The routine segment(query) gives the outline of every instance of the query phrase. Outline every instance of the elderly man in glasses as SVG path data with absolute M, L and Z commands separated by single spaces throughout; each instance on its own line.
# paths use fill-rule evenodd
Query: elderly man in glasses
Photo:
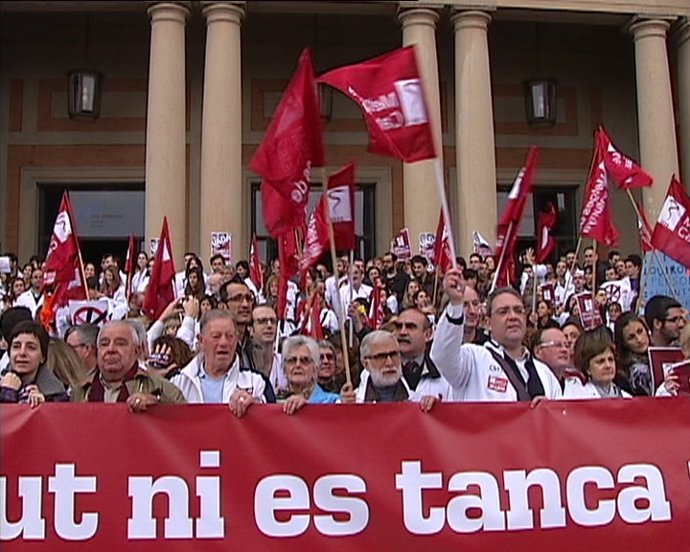
M 570 354 L 569 344 L 563 331 L 558 328 L 546 328 L 541 330 L 532 349 L 534 357 L 548 366 L 554 374 L 559 382 L 562 391 L 564 389 L 565 383 L 565 379 L 575 372 L 572 366 L 569 366 Z
M 465 287 L 461 272 L 457 269 L 450 269 L 444 278 L 443 287 L 450 301 L 439 321 L 431 350 L 431 358 L 440 372 L 452 386 L 455 400 L 464 401 L 512 401 L 521 400 L 534 401 L 537 397 L 558 398 L 562 393 L 558 380 L 547 366 L 539 360 L 535 360 L 522 344 L 526 331 L 526 311 L 520 294 L 512 288 L 499 288 L 490 295 L 487 302 L 491 340 L 482 346 L 463 342 L 464 309 L 463 302 Z
M 415 391 L 411 390 L 403 377 L 403 370 L 401 362 L 402 355 L 398 341 L 394 335 L 386 331 L 377 330 L 371 332 L 365 336 L 360 345 L 360 355 L 364 369 L 361 376 L 360 385 L 356 390 L 352 390 L 350 385 L 346 384 L 340 394 L 342 402 L 346 403 L 359 402 L 402 402 L 407 401 L 418 402 L 422 411 L 430 412 L 435 402 L 441 399 L 435 389 L 431 392 L 427 385 L 419 385 Z

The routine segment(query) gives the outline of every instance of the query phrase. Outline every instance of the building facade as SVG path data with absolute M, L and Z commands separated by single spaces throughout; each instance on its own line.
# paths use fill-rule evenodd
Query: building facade
M 62 190 L 70 189 L 86 259 L 106 249 L 123 252 L 130 232 L 148 241 L 159 233 L 163 216 L 168 216 L 176 261 L 189 249 L 209 258 L 211 231 L 231 232 L 234 262 L 247 256 L 252 233 L 264 238 L 258 177 L 247 167 L 304 46 L 312 48 L 317 73 L 415 43 L 442 163 L 459 253 L 468 254 L 474 229 L 493 243 L 497 216 L 508 190 L 532 143 L 540 147 L 540 163 L 521 233 L 525 244 L 534 239 L 536 212 L 550 200 L 560 211 L 559 240 L 563 247 L 576 245 L 578 216 L 591 159 L 593 131 L 602 123 L 620 149 L 638 160 L 655 178 L 655 186 L 639 194 L 651 221 L 655 219 L 673 173 L 690 183 L 690 5 L 686 0 L 559 0 L 495 0 L 491 2 L 449 0 L 418 2 L 284 2 L 0 1 L 0 250 L 17 252 L 22 262 L 35 253 L 44 256 Z M 361 255 L 382 254 L 399 228 L 409 227 L 414 250 L 420 233 L 435 231 L 440 208 L 432 160 L 409 164 L 368 153 L 366 126 L 356 105 L 338 93 L 323 93 L 327 173 L 354 159 L 357 163 L 357 224 Z M 85 68 L 98 70 L 104 76 L 100 115 L 94 122 L 69 118 L 67 72 Z M 536 76 L 553 78 L 557 83 L 555 125 L 536 129 L 526 123 L 524 81 Z M 636 252 L 639 248 L 634 210 L 624 193 L 613 190 L 613 216 L 622 233 L 620 251 Z M 314 171 L 315 191 L 322 173 Z

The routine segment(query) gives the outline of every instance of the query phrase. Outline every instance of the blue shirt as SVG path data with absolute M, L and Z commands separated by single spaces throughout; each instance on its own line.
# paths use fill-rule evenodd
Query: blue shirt
M 199 370 L 199 376 L 202 395 L 204 403 L 217 404 L 223 403 L 223 389 L 225 381 L 225 375 L 219 378 L 214 378 L 208 375 L 203 368 Z
M 337 402 L 340 398 L 338 394 L 333 393 L 325 391 L 316 383 L 309 398 L 308 403 L 311 404 L 333 404 Z

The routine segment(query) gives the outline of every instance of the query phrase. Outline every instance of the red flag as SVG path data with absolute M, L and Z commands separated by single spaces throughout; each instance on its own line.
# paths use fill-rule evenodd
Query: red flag
M 406 162 L 412 162 L 436 157 L 433 138 L 421 80 L 417 66 L 414 47 L 408 46 L 358 64 L 337 68 L 322 75 L 316 80 L 332 86 L 351 98 L 362 108 L 369 133 L 369 151 L 376 154 L 395 157 Z
M 597 138 L 604 160 L 607 172 L 619 189 L 631 189 L 651 186 L 654 178 L 645 171 L 633 160 L 619 151 L 612 143 L 610 138 L 602 126 L 597 129 Z
M 299 272 L 299 249 L 297 241 L 296 232 L 293 231 L 282 234 L 278 237 L 278 248 L 280 265 L 279 282 L 279 286 L 276 310 L 279 319 L 285 319 L 287 303 L 288 280 Z
M 329 248 L 328 229 L 327 221 L 325 217 L 325 200 L 326 196 L 323 194 L 311 215 L 308 222 L 304 246 L 303 254 L 299 262 L 299 269 L 302 271 L 308 270 L 310 267 L 315 266 L 321 257 Z
M 128 242 L 128 246 L 125 264 L 125 272 L 127 276 L 127 282 L 128 296 L 131 291 L 132 281 L 137 265 L 137 255 L 136 251 L 137 249 L 136 240 L 133 234 L 130 234 Z
M 682 185 L 674 175 L 669 186 L 666 198 L 659 214 L 652 236 L 651 242 L 654 247 L 684 266 L 690 269 L 690 200 Z
M 552 234 L 552 230 L 556 226 L 558 218 L 558 214 L 552 202 L 547 203 L 547 211 L 540 213 L 538 218 L 537 231 L 537 244 L 535 257 L 536 263 L 544 263 L 550 256 L 556 248 L 556 242 Z
M 525 165 L 521 168 L 515 180 L 508 197 L 508 202 L 499 220 L 497 231 L 497 237 L 495 255 L 498 260 L 498 265 L 496 269 L 496 282 L 498 286 L 504 286 L 515 280 L 514 270 L 515 268 L 514 257 L 519 229 L 527 199 L 531 192 L 533 179 L 536 168 L 538 153 L 538 147 L 532 146 L 528 153 Z
M 327 187 L 329 214 L 333 227 L 335 245 L 337 250 L 356 250 L 355 219 L 355 167 L 354 162 L 350 162 L 328 178 Z
M 637 204 L 637 212 L 639 213 L 638 222 L 638 229 L 640 233 L 640 243 L 642 250 L 645 254 L 654 250 L 654 246 L 652 244 L 652 230 L 642 204 Z
M 44 286 L 53 286 L 52 307 L 51 316 L 57 307 L 64 306 L 71 299 L 77 300 L 88 299 L 88 294 L 81 267 L 81 258 L 71 205 L 67 192 L 64 192 L 60 205 L 44 266 Z
M 317 291 L 313 291 L 308 301 L 305 302 L 301 316 L 300 328 L 299 333 L 303 335 L 307 335 L 316 340 L 320 340 L 324 339 L 324 333 L 320 318 L 320 301 Z
M 319 104 L 310 51 L 306 48 L 300 56 L 297 68 L 277 107 L 265 136 L 250 162 L 250 168 L 263 177 L 262 194 L 264 209 L 269 209 L 269 213 L 264 213 L 267 228 L 274 238 L 281 233 L 278 229 L 270 230 L 275 224 L 285 218 L 284 224 L 288 224 L 294 219 L 303 220 L 306 206 L 308 202 L 310 169 L 314 166 L 322 166 L 324 158 Z M 267 202 L 265 186 L 270 186 L 282 196 L 283 201 L 278 203 Z
M 148 287 L 147 288 L 143 306 L 143 312 L 152 320 L 156 321 L 167 305 L 172 302 L 175 296 L 173 287 L 175 274 L 175 270 L 168 226 L 167 217 L 164 217 L 163 224 L 158 244 L 154 258 L 154 263 Z
M 449 233 L 443 215 L 443 211 L 441 210 L 436 232 L 434 246 L 434 263 L 441 272 L 445 273 L 452 265 L 452 258 L 449 241 Z
M 379 278 L 376 282 L 373 282 L 374 288 L 372 294 L 372 302 L 370 307 L 369 320 L 369 324 L 373 330 L 377 330 L 383 325 L 385 318 L 385 290 Z
M 612 220 L 608 198 L 609 194 L 608 175 L 602 145 L 597 139 L 595 146 L 594 157 L 587 185 L 585 192 L 579 227 L 581 236 L 591 238 L 609 247 L 617 244 L 620 233 L 614 225 Z
M 264 286 L 264 274 L 263 267 L 260 261 L 258 253 L 258 245 L 255 233 L 251 242 L 249 260 L 249 275 L 250 279 L 256 288 L 258 290 L 262 290 Z

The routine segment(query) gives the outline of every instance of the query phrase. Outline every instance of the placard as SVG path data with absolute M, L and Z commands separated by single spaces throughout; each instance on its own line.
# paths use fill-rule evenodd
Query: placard
M 690 276 L 687 269 L 682 265 L 659 251 L 646 253 L 643 268 L 644 304 L 654 295 L 663 295 L 674 297 L 686 308 L 690 308 Z M 669 281 L 673 288 L 669 287 Z
M 408 228 L 403 228 L 394 238 L 391 243 L 391 252 L 396 255 L 398 260 L 406 260 L 412 257 L 410 237 Z
M 598 307 L 598 303 L 594 300 L 590 291 L 586 291 L 576 295 L 576 299 L 578 304 L 580 320 L 585 331 L 590 331 L 600 327 L 604 324 Z
M 230 232 L 211 232 L 211 256 L 221 254 L 227 263 L 230 264 L 232 260 L 232 238 Z
M 656 390 L 663 382 L 667 373 L 677 364 L 684 360 L 682 350 L 678 347 L 659 347 L 649 346 L 648 351 L 649 363 L 651 371 L 653 389 Z

